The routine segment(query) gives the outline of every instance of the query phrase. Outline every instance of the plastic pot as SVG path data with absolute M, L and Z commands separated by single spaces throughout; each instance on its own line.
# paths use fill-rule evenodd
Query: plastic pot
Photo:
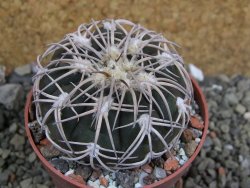
M 204 122 L 204 126 L 203 133 L 201 139 L 201 140 L 194 153 L 188 161 L 181 167 L 172 174 L 161 180 L 153 184 L 145 186 L 145 188 L 169 188 L 173 186 L 177 181 L 181 179 L 181 178 L 189 169 L 189 168 L 201 149 L 206 137 L 208 126 L 208 110 L 206 101 L 201 89 L 196 81 L 192 78 L 192 82 L 194 89 L 194 96 L 196 101 L 199 106 L 202 118 L 203 118 Z M 61 188 L 89 188 L 89 186 L 81 184 L 70 178 L 65 176 L 57 170 L 43 157 L 35 143 L 32 137 L 30 130 L 28 126 L 29 120 L 29 111 L 31 103 L 32 97 L 32 91 L 30 91 L 29 95 L 28 93 L 25 109 L 25 127 L 28 138 L 29 141 L 34 151 L 40 160 L 42 164 L 47 171 L 51 177 L 56 187 Z

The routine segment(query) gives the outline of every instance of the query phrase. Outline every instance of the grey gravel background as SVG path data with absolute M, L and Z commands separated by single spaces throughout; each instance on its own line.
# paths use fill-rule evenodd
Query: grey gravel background
M 250 141 L 250 78 L 239 76 L 233 76 L 230 78 L 224 75 L 220 75 L 215 77 L 207 77 L 201 84 L 207 99 L 210 115 L 210 119 L 209 132 L 203 148 L 184 179 L 184 188 L 224 188 L 250 188 L 250 153 L 249 149 Z M 42 168 L 31 148 L 25 135 L 23 114 L 24 109 L 25 97 L 31 86 L 31 67 L 28 65 L 18 68 L 9 76 L 4 75 L 2 66 L 0 66 L 0 188 L 47 188 L 54 187 L 48 175 Z

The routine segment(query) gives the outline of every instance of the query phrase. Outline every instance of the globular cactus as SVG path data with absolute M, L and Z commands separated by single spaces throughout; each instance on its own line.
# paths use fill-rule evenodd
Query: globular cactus
M 110 170 L 128 169 L 140 166 L 155 158 L 159 157 L 170 150 L 178 141 L 190 118 L 190 104 L 193 99 L 193 90 L 190 78 L 184 67 L 182 59 L 175 50 L 175 44 L 169 41 L 160 34 L 123 19 L 109 20 L 93 21 L 89 24 L 83 24 L 79 26 L 77 31 L 66 35 L 60 42 L 51 44 L 44 54 L 37 58 L 37 72 L 34 78 L 33 93 L 37 120 L 45 131 L 46 136 L 53 145 L 62 152 L 64 159 L 76 161 L 83 164 L 90 165 L 94 168 L 101 167 Z

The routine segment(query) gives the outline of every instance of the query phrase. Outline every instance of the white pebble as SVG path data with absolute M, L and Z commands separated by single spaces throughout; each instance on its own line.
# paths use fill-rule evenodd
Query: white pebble
M 242 164 L 240 164 L 242 169 L 249 169 L 250 167 L 250 162 L 247 158 L 245 159 L 240 163 Z
M 179 155 L 182 156 L 186 155 L 184 150 L 185 149 L 181 148 L 179 150 Z
M 242 162 L 243 160 L 243 156 L 241 155 L 239 155 L 239 162 Z
M 139 183 L 142 184 L 143 184 L 143 178 L 149 175 L 145 172 L 143 170 L 139 175 Z
M 107 179 L 110 185 L 114 184 L 113 183 L 113 180 L 111 179 Z
M 94 183 L 98 184 L 99 186 L 100 184 L 100 180 L 98 178 Z
M 88 180 L 87 183 L 88 186 L 89 184 L 91 187 L 94 182 L 90 180 Z
M 250 120 L 250 112 L 246 112 L 244 115 L 244 117 L 246 120 Z
M 101 184 L 98 184 L 95 182 L 89 180 L 87 183 L 87 185 L 88 185 L 94 188 L 99 188 L 100 186 L 99 185 Z
M 114 171 L 111 175 L 111 177 L 113 180 L 116 179 L 116 173 Z
M 134 187 L 135 188 L 142 188 L 144 186 L 139 183 L 136 183 Z
M 185 164 L 186 161 L 182 159 L 180 159 L 179 163 L 181 166 Z
M 109 186 L 107 187 L 109 188 L 118 188 L 115 186 L 111 185 Z
M 227 144 L 226 143 L 225 148 L 229 150 L 233 150 L 234 149 L 233 145 L 229 144 Z
M 197 144 L 200 143 L 201 139 L 199 138 L 195 138 L 195 141 Z
M 188 158 L 185 154 L 183 157 L 182 155 L 182 160 L 187 161 L 188 159 Z
M 222 91 L 223 89 L 224 88 L 220 85 L 214 84 L 212 86 L 213 91 L 214 90 Z
M 203 132 L 199 130 L 193 128 L 192 130 L 194 133 L 196 137 L 201 137 Z
M 73 169 L 69 169 L 69 171 L 68 171 L 63 175 L 68 176 L 71 174 L 74 174 L 74 170 Z

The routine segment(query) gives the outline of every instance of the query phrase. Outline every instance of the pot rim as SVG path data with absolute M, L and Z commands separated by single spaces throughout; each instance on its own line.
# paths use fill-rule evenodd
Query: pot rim
M 196 157 L 200 151 L 205 141 L 206 135 L 207 135 L 208 125 L 208 119 L 209 115 L 208 112 L 208 108 L 205 97 L 200 87 L 197 82 L 194 78 L 190 76 L 194 90 L 194 96 L 200 108 L 201 114 L 203 118 L 204 123 L 204 127 L 201 139 L 195 151 L 191 157 L 189 158 L 187 162 L 173 173 L 165 178 L 158 181 L 152 184 L 144 186 L 144 188 L 150 188 L 159 186 L 166 183 L 171 180 L 176 178 L 184 172 L 189 167 Z M 89 186 L 77 182 L 69 177 L 68 177 L 64 175 L 58 170 L 53 167 L 43 156 L 40 152 L 33 139 L 30 130 L 28 126 L 29 120 L 29 108 L 31 104 L 32 93 L 32 89 L 27 96 L 24 114 L 25 120 L 25 128 L 28 139 L 34 151 L 44 166 L 53 173 L 66 181 L 71 184 L 80 188 L 89 188 Z

